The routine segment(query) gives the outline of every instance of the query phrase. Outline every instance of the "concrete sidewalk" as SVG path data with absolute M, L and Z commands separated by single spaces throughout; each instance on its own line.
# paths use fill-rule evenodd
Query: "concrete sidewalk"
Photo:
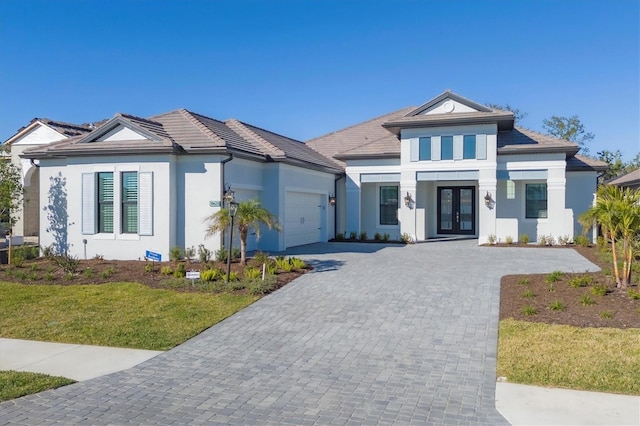
M 498 382 L 496 388 L 496 409 L 513 425 L 640 425 L 640 396 L 631 396 L 548 388 Z M 158 351 L 154 351 L 32 341 L 0 338 L 0 370 L 12 370 L 42 373 L 54 376 L 61 376 L 81 381 L 128 369 L 163 353 Z
M 152 358 L 164 352 L 154 351 L 59 343 L 40 342 L 14 339 L 0 338 L 0 370 L 11 370 L 32 372 L 64 377 L 78 381 L 82 381 L 128 369 Z

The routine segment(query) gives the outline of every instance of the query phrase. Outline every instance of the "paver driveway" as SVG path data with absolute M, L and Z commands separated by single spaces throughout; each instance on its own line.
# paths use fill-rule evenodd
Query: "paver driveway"
M 496 350 L 500 276 L 507 273 L 546 272 L 554 270 L 581 271 L 596 267 L 572 250 L 496 248 L 477 247 L 474 240 L 420 244 L 411 246 L 337 243 L 301 247 L 293 253 L 313 262 L 317 269 L 175 349 L 130 370 L 0 404 L 0 423 L 50 424 L 54 422 L 91 424 L 214 423 L 259 424 L 471 424 L 506 424 L 494 407 Z

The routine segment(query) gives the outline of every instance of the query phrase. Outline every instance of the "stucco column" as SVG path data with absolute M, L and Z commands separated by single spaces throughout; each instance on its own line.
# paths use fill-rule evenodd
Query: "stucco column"
M 348 173 L 346 179 L 346 236 L 348 237 L 350 232 L 360 233 L 361 207 L 361 198 L 360 177 L 360 173 Z
M 416 223 L 416 217 L 417 185 L 415 172 L 411 171 L 409 172 L 403 171 L 401 177 L 399 196 L 399 213 L 400 235 L 405 234 L 410 235 L 414 242 L 417 240 Z M 411 202 L 409 206 L 405 206 L 405 198 L 408 194 L 411 198 Z
M 549 226 L 548 231 L 557 241 L 558 237 L 568 236 L 571 240 L 573 237 L 573 218 L 566 218 L 567 214 L 565 210 L 566 188 L 565 169 L 555 168 L 548 170 L 547 189 L 547 214 Z M 571 226 L 566 226 L 568 221 Z
M 484 244 L 488 242 L 489 235 L 496 235 L 496 219 L 497 181 L 494 170 L 481 170 L 478 182 L 477 206 L 478 212 L 478 244 Z M 485 196 L 489 193 L 491 200 L 487 206 L 485 202 Z

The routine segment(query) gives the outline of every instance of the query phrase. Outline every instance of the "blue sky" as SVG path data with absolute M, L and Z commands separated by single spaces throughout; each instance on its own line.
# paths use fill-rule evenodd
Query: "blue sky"
M 529 113 L 520 125 L 541 131 L 543 119 L 556 115 L 577 115 L 596 138 L 589 144 L 592 153 L 604 149 L 621 149 L 628 160 L 640 150 L 640 8 L 638 0 L 432 1 L 292 1 L 210 1 L 186 0 L 176 1 L 2 0 L 0 4 L 0 140 L 5 140 L 36 116 L 71 122 L 89 122 L 111 117 L 118 111 L 144 117 L 182 107 L 219 119 L 236 118 L 303 141 L 408 106 L 422 104 L 447 89 L 481 103 L 509 104 Z

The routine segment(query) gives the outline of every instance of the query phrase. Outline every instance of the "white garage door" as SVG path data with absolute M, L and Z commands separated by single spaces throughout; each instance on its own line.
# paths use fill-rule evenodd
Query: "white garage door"
M 287 192 L 285 204 L 285 243 L 286 247 L 290 247 L 318 242 L 321 241 L 321 214 L 322 210 L 321 195 L 317 194 L 298 192 Z

